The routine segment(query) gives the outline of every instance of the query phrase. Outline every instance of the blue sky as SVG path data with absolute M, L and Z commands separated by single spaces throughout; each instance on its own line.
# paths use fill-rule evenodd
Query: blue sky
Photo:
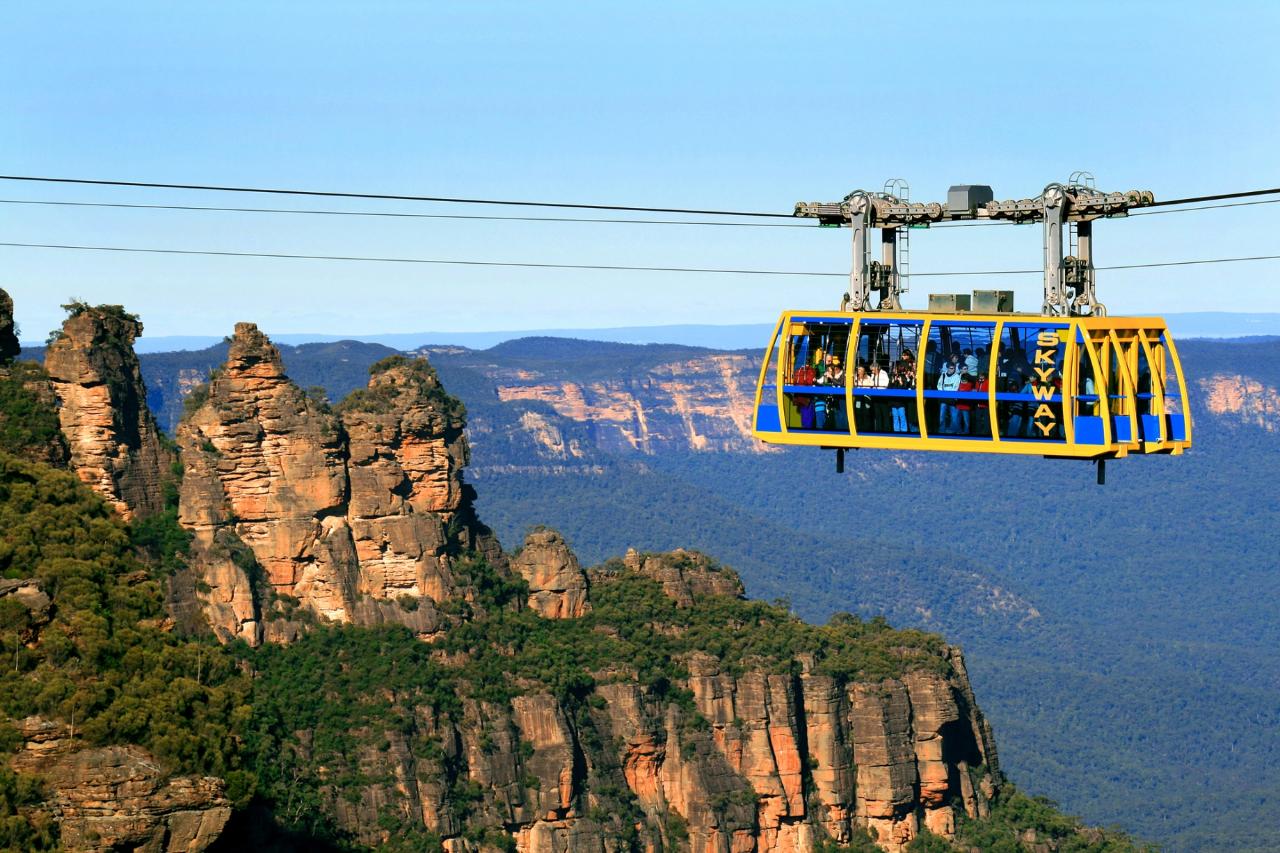
M 311 3 L 9 3 L 0 14 L 0 172 L 18 174 L 789 212 L 796 200 L 830 200 L 901 175 L 917 200 L 941 200 L 951 183 L 990 183 L 999 198 L 1025 197 L 1083 167 L 1106 189 L 1147 188 L 1166 198 L 1280 185 L 1276 143 L 1280 112 L 1279 7 L 1273 3 L 968 3 L 883 6 L 847 3 Z M 0 247 L 0 284 L 14 296 L 25 339 L 41 338 L 58 323 L 66 297 L 123 304 L 142 315 L 150 335 L 225 334 L 236 320 L 254 320 L 270 332 L 372 333 L 770 321 L 784 307 L 834 307 L 843 288 L 839 280 L 464 268 L 82 253 Z M 0 203 L 2 241 L 575 263 L 848 270 L 847 232 L 831 230 L 464 222 L 38 207 Z M 1280 253 L 1279 204 L 1106 221 L 1096 228 L 1098 264 Z M 1279 261 L 1100 274 L 1101 295 L 1114 314 L 1223 310 L 1280 311 Z M 912 264 L 916 271 L 1039 267 L 1038 227 L 915 231 Z M 0 198 L 484 213 L 498 210 L 0 183 Z M 918 279 L 908 300 L 921 305 L 928 290 L 1015 286 L 1020 308 L 1039 305 L 1039 279 Z

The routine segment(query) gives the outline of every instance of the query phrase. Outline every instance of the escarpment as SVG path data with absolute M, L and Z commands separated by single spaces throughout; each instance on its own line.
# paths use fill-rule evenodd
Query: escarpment
M 925 829 L 944 838 L 955 837 L 958 812 L 979 820 L 1000 788 L 998 761 L 987 723 L 973 701 L 960 652 L 927 635 L 899 632 L 846 617 L 823 627 L 806 625 L 777 607 L 743 599 L 736 573 L 695 552 L 638 555 L 592 568 L 581 616 L 565 616 L 566 598 L 533 598 L 528 607 L 480 612 L 465 632 L 446 632 L 435 644 L 439 668 L 428 666 L 403 686 L 391 682 L 373 703 L 342 696 L 343 685 L 320 686 L 319 704 L 346 703 L 341 725 L 357 734 L 345 752 L 307 745 L 331 743 L 335 733 L 322 721 L 297 733 L 291 749 L 305 750 L 307 763 L 326 767 L 321 790 L 341 827 L 371 847 L 425 832 L 451 850 L 481 850 L 510 838 L 518 851 L 689 850 L 702 851 L 810 851 L 821 841 L 848 843 L 867 833 L 886 850 L 901 851 Z M 558 566 L 540 577 L 571 575 L 557 534 L 536 530 L 512 563 Z M 344 672 L 357 669 L 358 649 L 324 647 L 325 665 Z M 448 697 L 420 689 L 436 677 L 451 687 Z M 378 654 L 412 666 L 406 654 L 384 646 Z M 369 781 L 346 788 L 330 780 L 354 776 Z M 305 657 L 316 639 L 303 639 L 293 648 Z M 519 584 L 509 590 L 519 601 L 533 589 Z
M 461 405 L 444 393 L 426 361 L 394 358 L 374 366 L 368 389 L 352 395 L 336 412 L 304 392 L 285 375 L 279 352 L 255 326 L 244 322 L 236 327 L 225 366 L 197 391 L 177 436 L 185 471 L 180 500 L 180 522 L 195 534 L 193 565 L 204 589 L 205 612 L 218 635 L 256 642 L 293 636 L 300 616 L 355 624 L 403 623 L 424 637 L 439 631 L 443 623 L 436 605 L 461 593 L 451 573 L 452 553 L 476 549 L 501 562 L 501 552 L 491 534 L 476 520 L 461 472 L 467 460 Z
M 45 366 L 58 402 L 58 416 L 70 453 L 70 463 L 80 479 L 110 503 L 125 519 L 154 514 L 164 508 L 164 482 L 174 461 L 146 404 L 146 393 L 133 343 L 142 331 L 142 322 L 119 306 L 90 306 L 77 302 L 68 306 L 70 314 L 46 351 Z
M 21 721 L 18 728 L 24 742 L 9 763 L 14 770 L 41 777 L 50 795 L 42 809 L 58 823 L 61 846 L 69 851 L 130 850 L 170 853 L 198 853 L 209 847 L 219 836 L 231 815 L 232 807 L 225 795 L 225 782 L 215 777 L 173 776 L 165 773 L 158 758 L 136 745 L 117 745 L 86 748 L 77 743 L 69 727 L 34 715 Z

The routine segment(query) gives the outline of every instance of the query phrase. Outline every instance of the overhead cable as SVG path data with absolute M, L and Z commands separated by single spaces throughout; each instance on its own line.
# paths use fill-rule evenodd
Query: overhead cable
M 676 267 L 603 264 L 580 264 L 373 256 L 317 255 L 269 252 L 252 252 L 42 243 L 0 242 L 0 247 L 102 252 L 224 257 L 266 258 L 276 259 L 496 267 L 515 267 L 519 268 L 721 274 L 734 275 L 847 278 L 847 273 L 810 271 L 770 270 L 738 268 Z M 1100 266 L 1096 270 L 1119 270 L 1271 260 L 1280 260 L 1280 255 L 1255 256 L 1188 260 Z M 1036 275 L 1044 273 L 1041 269 L 916 272 L 912 276 L 929 277 L 954 276 Z
M 16 199 L 0 199 L 0 204 L 99 208 L 108 208 L 216 212 L 232 212 L 274 214 L 291 214 L 422 219 L 578 223 L 599 223 L 655 225 L 779 228 L 816 228 L 814 224 L 762 222 L 718 222 L 702 220 L 668 220 L 613 218 L 517 216 L 494 215 L 439 214 L 396 212 L 318 209 L 237 207 L 65 201 Z
M 391 194 L 247 187 L 194 184 L 177 184 L 150 182 L 51 177 L 0 175 L 0 180 L 44 183 L 185 190 L 301 196 L 410 201 L 480 205 L 538 207 L 656 213 L 778 218 L 793 218 L 791 213 L 750 212 L 725 210 L 674 208 L 498 199 L 426 196 Z

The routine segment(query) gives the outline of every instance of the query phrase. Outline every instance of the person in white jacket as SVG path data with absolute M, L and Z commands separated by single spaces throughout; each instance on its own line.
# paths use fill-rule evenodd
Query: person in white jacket
M 955 421 L 958 414 L 954 400 L 941 400 L 939 419 L 939 432 L 943 434 L 954 434 L 956 425 Z M 939 377 L 937 384 L 937 390 L 955 392 L 959 390 L 961 376 L 955 362 L 948 362 L 944 371 Z

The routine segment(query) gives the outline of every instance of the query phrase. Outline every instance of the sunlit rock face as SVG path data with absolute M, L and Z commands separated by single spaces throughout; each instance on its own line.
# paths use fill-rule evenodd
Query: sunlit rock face
M 1280 391 L 1252 377 L 1236 374 L 1219 373 L 1199 380 L 1199 388 L 1205 408 L 1212 414 L 1230 423 L 1254 426 L 1270 432 L 1280 429 Z
M 46 353 L 45 363 L 58 403 L 59 420 L 70 452 L 70 464 L 82 481 L 103 497 L 126 519 L 153 514 L 164 508 L 164 480 L 169 477 L 174 455 L 162 443 L 159 430 L 146 404 L 146 392 L 133 342 L 142 332 L 141 322 L 118 306 L 75 306 Z
M 286 376 L 278 351 L 252 323 L 237 324 L 224 368 L 214 374 L 177 430 L 185 470 L 179 520 L 195 534 L 196 562 L 202 577 L 206 614 L 220 636 L 247 640 L 286 639 L 296 631 L 295 610 L 324 620 L 362 624 L 403 623 L 425 637 L 440 630 L 442 622 L 435 604 L 461 593 L 451 571 L 452 552 L 476 549 L 501 562 L 502 554 L 491 534 L 476 521 L 462 474 L 467 458 L 462 407 L 442 391 L 432 369 L 423 360 L 393 359 L 376 367 L 367 389 L 354 394 L 334 412 L 323 400 L 313 399 Z
M 15 725 L 23 741 L 8 763 L 12 769 L 40 777 L 49 798 L 40 806 L 58 823 L 60 848 L 69 851 L 154 851 L 158 853 L 198 853 L 209 847 L 221 833 L 232 813 L 223 780 L 213 777 L 171 776 L 164 771 L 156 757 L 134 744 L 85 748 L 66 725 L 38 717 L 27 717 Z
M 805 853 L 825 841 L 847 842 L 866 831 L 886 851 L 903 851 L 924 829 L 953 839 L 958 810 L 975 819 L 984 815 L 1001 777 L 987 721 L 974 703 L 960 651 L 943 646 L 929 666 L 891 678 L 845 681 L 819 673 L 814 654 L 801 652 L 791 667 L 766 662 L 730 667 L 709 653 L 695 652 L 685 663 L 689 676 L 675 685 L 689 699 L 673 704 L 666 689 L 641 683 L 621 660 L 616 670 L 600 673 L 589 695 L 574 699 L 531 688 L 502 703 L 463 698 L 461 712 L 449 720 L 425 707 L 414 711 L 415 731 L 366 732 L 357 764 L 370 781 L 358 798 L 334 799 L 339 822 L 365 844 L 377 846 L 389 840 L 377 817 L 388 808 L 441 835 L 448 849 L 471 850 L 458 817 L 457 791 L 475 791 L 469 819 L 473 826 L 501 827 L 520 851 L 621 851 L 633 849 Z M 679 607 L 690 593 L 703 605 L 741 589 L 736 573 L 692 552 L 635 555 L 620 566 L 591 570 L 587 597 L 632 572 L 658 581 Z M 511 563 L 527 579 L 557 581 L 530 585 L 530 594 L 556 592 L 529 605 L 562 615 L 568 550 L 554 531 L 535 531 Z M 415 738 L 443 745 L 440 752 L 427 755 L 409 748 Z M 982 767 L 980 781 L 969 772 Z
M 538 530 L 528 535 L 520 552 L 512 560 L 512 568 L 523 577 L 529 586 L 528 606 L 540 615 L 549 618 L 575 618 L 584 615 L 589 608 L 587 576 L 559 533 L 551 530 Z
M 630 375 L 583 381 L 526 369 L 513 370 L 496 367 L 477 367 L 494 382 L 500 402 L 543 403 L 571 422 L 591 425 L 590 444 L 601 450 L 647 454 L 686 450 L 699 451 L 770 452 L 770 448 L 751 438 L 755 384 L 759 368 L 756 357 L 737 354 L 709 354 L 704 356 L 659 363 Z M 581 457 L 587 449 L 579 437 L 566 437 L 556 425 L 534 410 L 522 414 L 518 427 L 526 432 L 544 458 L 570 460 Z

